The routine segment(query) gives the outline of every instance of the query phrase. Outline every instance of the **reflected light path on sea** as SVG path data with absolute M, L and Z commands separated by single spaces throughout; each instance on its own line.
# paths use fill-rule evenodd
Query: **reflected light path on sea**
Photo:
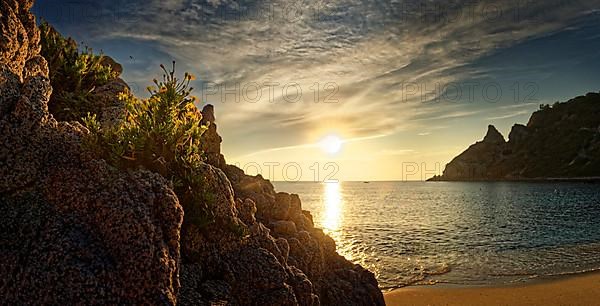
M 478 285 L 514 283 L 540 277 L 588 271 L 600 270 L 600 225 L 600 185 L 580 183 L 498 182 L 472 183 L 420 182 L 342 182 L 336 183 L 292 182 L 277 182 L 276 189 L 301 195 L 303 209 L 311 211 L 316 228 L 320 228 L 335 240 L 338 253 L 375 273 L 383 289 L 390 289 L 405 285 L 440 283 Z
M 360 261 L 361 256 L 352 251 L 351 244 L 348 243 L 345 231 L 343 230 L 344 226 L 344 197 L 343 193 L 342 182 L 336 181 L 322 182 L 322 195 L 321 199 L 322 209 L 319 220 L 320 225 L 318 225 L 324 229 L 322 230 L 336 241 L 336 249 L 339 254 L 350 260 L 356 260 Z
M 336 232 L 339 230 L 342 217 L 342 196 L 341 183 L 337 182 L 328 182 L 323 184 L 324 186 L 323 205 L 324 203 L 324 212 L 321 223 L 324 227 L 324 231 L 329 234 L 330 233 Z

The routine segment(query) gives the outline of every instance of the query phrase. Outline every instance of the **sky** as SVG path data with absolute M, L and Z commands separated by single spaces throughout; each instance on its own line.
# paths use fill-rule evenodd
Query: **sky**
M 211 102 L 215 107 L 219 133 L 223 136 L 222 150 L 228 163 L 237 165 L 251 174 L 259 173 L 275 181 L 376 180 L 422 180 L 440 173 L 450 160 L 485 135 L 488 124 L 494 124 L 506 139 L 513 123 L 526 124 L 531 113 L 544 104 L 562 101 L 600 89 L 600 1 L 528 1 L 369 1 L 363 0 L 295 1 L 169 0 L 63 1 L 49 0 L 36 3 L 34 13 L 52 24 L 64 35 L 116 59 L 124 68 L 123 77 L 137 95 L 143 97 L 152 79 L 161 75 L 160 64 L 175 61 L 180 75 L 187 71 L 197 76 L 194 93 L 200 100 L 199 107 Z

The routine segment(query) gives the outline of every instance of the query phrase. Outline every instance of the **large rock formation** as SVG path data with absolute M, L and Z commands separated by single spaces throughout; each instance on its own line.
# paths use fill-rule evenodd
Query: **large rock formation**
M 6 305 L 39 304 L 175 304 L 179 286 L 178 273 L 180 230 L 183 214 L 181 206 L 165 180 L 155 174 L 141 170 L 128 173 L 118 172 L 104 162 L 87 158 L 80 149 L 80 139 L 87 132 L 81 125 L 56 121 L 48 111 L 47 105 L 52 91 L 45 59 L 39 56 L 38 35 L 33 16 L 28 12 L 32 1 L 2 1 L 0 15 L 1 30 L 0 61 L 0 256 L 0 300 Z
M 284 263 L 294 271 L 303 272 L 312 284 L 313 291 L 319 298 L 322 305 L 380 305 L 384 303 L 374 275 L 365 269 L 348 261 L 337 253 L 335 243 L 332 238 L 324 234 L 322 230 L 314 227 L 312 217 L 308 211 L 302 210 L 298 195 L 275 191 L 271 183 L 260 176 L 248 176 L 235 166 L 227 165 L 225 172 L 231 181 L 239 203 L 249 202 L 256 204 L 256 213 L 255 217 L 259 225 L 265 224 L 278 245 L 284 244 Z
M 193 211 L 186 211 L 185 221 L 182 207 L 167 181 L 158 175 L 145 170 L 121 171 L 81 150 L 82 139 L 88 132 L 81 124 L 56 121 L 47 108 L 52 90 L 46 60 L 39 55 L 39 37 L 33 16 L 28 12 L 33 2 L 8 0 L 0 4 L 0 179 L 0 303 L 10 305 L 33 304 L 78 304 L 287 305 L 384 305 L 383 297 L 373 274 L 359 266 L 351 263 L 336 253 L 334 241 L 314 226 L 309 212 L 302 210 L 299 196 L 276 192 L 270 182 L 259 176 L 248 176 L 235 166 L 227 166 L 220 152 L 221 137 L 217 133 L 213 107 L 207 105 L 203 110 L 205 121 L 209 126 L 204 147 L 207 159 L 200 172 L 205 182 L 201 191 L 212 214 L 212 221 L 202 225 L 195 221 Z M 112 99 L 115 90 L 107 90 L 107 99 Z
M 552 106 L 544 105 L 532 115 L 527 125 L 515 124 L 510 132 L 507 143 L 500 133 L 491 125 L 483 141 L 473 144 L 465 151 L 453 159 L 446 167 L 442 176 L 432 178 L 432 180 L 501 180 L 589 178 L 600 177 L 600 93 L 589 93 L 585 96 L 581 96 L 564 103 L 556 103 Z
M 182 233 L 182 254 L 180 303 L 186 305 L 220 303 L 241 305 L 384 305 L 383 297 L 373 273 L 346 260 L 335 251 L 335 242 L 320 229 L 315 228 L 310 213 L 302 209 L 299 195 L 275 191 L 271 183 L 260 176 L 248 176 L 239 168 L 227 164 L 220 152 L 221 137 L 217 134 L 213 106 L 207 105 L 202 112 L 208 123 L 215 128 L 209 129 L 206 136 L 210 140 L 205 147 L 207 154 L 206 176 L 209 182 L 203 192 L 216 195 L 214 200 L 215 222 L 202 229 L 184 222 Z

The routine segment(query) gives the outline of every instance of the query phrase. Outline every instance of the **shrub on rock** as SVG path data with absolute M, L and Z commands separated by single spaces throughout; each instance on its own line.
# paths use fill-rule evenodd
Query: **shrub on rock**
M 156 86 L 147 88 L 151 95 L 149 99 L 138 99 L 127 91 L 120 94 L 120 99 L 125 103 L 126 111 L 123 122 L 113 127 L 103 127 L 97 120 L 95 115 L 90 115 L 83 120 L 90 132 L 83 145 L 93 154 L 108 161 L 114 166 L 121 169 L 145 168 L 161 175 L 170 181 L 186 213 L 186 220 L 192 220 L 200 226 L 212 222 L 212 212 L 208 207 L 214 196 L 201 192 L 204 178 L 202 174 L 204 169 L 203 156 L 200 145 L 206 126 L 201 125 L 202 115 L 194 104 L 196 98 L 190 95 L 192 88 L 188 87 L 192 76 L 186 73 L 182 81 L 175 76 L 175 64 L 173 61 L 173 69 L 168 71 L 161 65 L 164 72 L 162 81 L 153 80 Z
M 101 112 L 101 106 L 94 98 L 94 90 L 116 79 L 119 74 L 118 69 L 112 69 L 119 64 L 111 65 L 111 60 L 101 54 L 94 54 L 92 49 L 87 47 L 80 51 L 75 41 L 70 38 L 65 38 L 45 21 L 39 28 L 40 35 L 41 55 L 48 61 L 49 75 L 53 90 L 53 94 L 48 104 L 49 110 L 58 121 L 80 121 L 88 112 L 96 114 Z

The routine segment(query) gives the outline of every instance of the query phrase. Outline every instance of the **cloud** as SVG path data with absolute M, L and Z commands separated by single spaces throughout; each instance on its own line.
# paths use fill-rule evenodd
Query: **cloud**
M 494 71 L 479 71 L 465 68 L 474 60 L 527 39 L 557 30 L 595 7 L 596 1 L 567 2 L 558 0 L 520 3 L 488 1 L 455 1 L 445 5 L 435 2 L 337 0 L 333 1 L 270 1 L 194 0 L 148 1 L 134 0 L 126 3 L 127 10 L 120 9 L 120 18 L 81 25 L 97 40 L 130 40 L 148 42 L 156 49 L 185 63 L 185 69 L 194 72 L 202 80 L 197 85 L 200 90 L 207 81 L 229 88 L 241 88 L 252 83 L 260 84 L 277 83 L 271 101 L 267 94 L 270 89 L 263 86 L 261 99 L 253 104 L 244 100 L 243 93 L 238 89 L 239 103 L 221 102 L 222 93 L 208 97 L 208 101 L 217 105 L 220 124 L 227 126 L 227 139 L 241 139 L 252 133 L 274 135 L 271 140 L 281 148 L 287 148 L 292 135 L 299 139 L 298 130 L 342 129 L 352 137 L 365 137 L 390 134 L 403 129 L 421 127 L 418 121 L 452 119 L 480 115 L 483 111 L 468 105 L 438 105 L 435 109 L 423 107 L 423 95 L 406 96 L 406 89 L 402 85 L 411 82 L 430 89 L 475 75 L 493 75 Z M 302 90 L 302 102 L 286 104 L 286 85 L 295 84 Z M 493 120 L 518 116 L 522 111 L 488 118 Z M 323 102 L 329 96 L 339 101 L 329 104 Z
M 453 119 L 473 116 L 481 113 L 485 110 L 481 109 L 470 110 L 466 109 L 465 110 L 463 105 L 443 106 L 436 105 L 431 107 L 424 107 L 420 110 L 414 113 L 410 120 L 417 121 L 433 121 L 449 119 Z
M 538 107 L 540 103 L 523 103 L 521 104 L 517 104 L 501 106 L 500 109 L 507 109 L 524 108 L 536 108 Z
M 528 114 L 532 113 L 531 112 L 526 110 L 521 110 L 523 111 L 518 111 L 499 116 L 484 118 L 487 120 L 497 120 L 510 118 Z

